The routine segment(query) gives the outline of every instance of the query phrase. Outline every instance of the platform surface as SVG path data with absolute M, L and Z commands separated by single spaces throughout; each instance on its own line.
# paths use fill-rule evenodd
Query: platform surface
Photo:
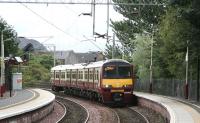
M 36 93 L 30 90 L 24 89 L 26 90 L 21 90 L 15 91 L 13 96 L 12 97 L 8 97 L 4 99 L 0 99 L 0 109 L 14 105 L 25 102 L 29 100 L 30 100 L 36 96 L 35 94 Z
M 176 100 L 174 100 L 164 97 L 152 94 L 136 92 L 134 94 L 137 96 L 151 100 L 158 103 L 159 104 L 160 104 L 165 107 L 168 111 L 170 115 L 171 119 L 170 118 L 170 123 L 200 123 L 200 113 L 196 111 L 196 110 L 189 106 Z
M 18 115 L 32 111 L 33 111 L 42 107 L 49 104 L 54 101 L 55 97 L 55 95 L 47 91 L 39 89 L 27 89 L 25 90 L 24 90 L 16 92 L 14 96 L 10 98 L 2 99 L 0 101 L 0 120 L 3 119 Z

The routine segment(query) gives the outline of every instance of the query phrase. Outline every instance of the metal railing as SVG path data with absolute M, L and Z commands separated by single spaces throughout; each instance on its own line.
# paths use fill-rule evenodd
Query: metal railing
M 156 94 L 162 95 L 175 97 L 178 98 L 185 98 L 185 80 L 169 79 L 154 79 L 153 82 L 153 93 Z M 197 90 L 196 85 L 197 87 L 197 81 L 195 80 L 190 80 L 188 81 L 189 89 L 189 100 L 196 100 L 197 98 Z M 135 91 L 149 92 L 149 80 L 144 80 L 142 81 L 138 79 L 135 84 L 135 88 L 134 86 Z

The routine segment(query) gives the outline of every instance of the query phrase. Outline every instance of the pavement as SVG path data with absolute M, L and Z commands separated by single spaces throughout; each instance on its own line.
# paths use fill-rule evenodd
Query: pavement
M 200 123 L 200 113 L 192 107 L 191 106 L 184 103 L 178 100 L 175 100 L 171 98 L 164 96 L 151 94 L 145 93 L 135 92 L 135 95 L 152 101 L 157 103 L 165 107 L 169 113 L 171 118 L 170 121 L 170 123 Z
M 31 112 L 46 106 L 52 103 L 55 99 L 55 95 L 47 91 L 40 89 L 34 88 L 36 89 L 27 89 L 16 91 L 15 91 L 13 96 L 12 97 L 8 97 L 8 96 L 3 99 L 0 99 L 0 123 L 1 121 L 1 120 L 15 116 L 18 116 L 22 114 L 27 114 L 25 113 Z M 25 115 L 22 116 L 26 117 Z
M 0 100 L 3 99 L 10 98 L 10 91 L 5 91 L 7 92 L 3 93 L 3 97 L 0 96 Z M 12 97 L 15 93 L 15 91 L 12 91 L 11 94 Z
M 29 90 L 25 90 L 27 89 L 23 90 L 13 91 L 12 96 L 11 98 L 10 96 L 10 92 L 8 92 L 4 93 L 4 96 L 0 98 L 0 110 L 7 107 L 15 105 L 21 103 L 25 102 L 35 97 L 36 96 L 34 92 Z

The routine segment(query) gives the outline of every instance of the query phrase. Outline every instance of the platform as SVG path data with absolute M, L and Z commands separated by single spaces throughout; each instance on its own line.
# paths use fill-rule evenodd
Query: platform
M 0 120 L 5 119 L 23 114 L 34 111 L 35 110 L 39 109 L 53 102 L 55 98 L 55 95 L 47 91 L 46 91 L 39 89 L 25 89 L 27 90 L 16 91 L 13 97 L 9 98 L 3 99 L 0 100 Z
M 200 113 L 196 111 L 196 110 L 189 106 L 176 100 L 171 99 L 164 97 L 152 94 L 136 92 L 134 92 L 135 95 L 139 97 L 144 98 L 163 106 L 168 112 L 170 116 L 170 123 L 200 123 Z

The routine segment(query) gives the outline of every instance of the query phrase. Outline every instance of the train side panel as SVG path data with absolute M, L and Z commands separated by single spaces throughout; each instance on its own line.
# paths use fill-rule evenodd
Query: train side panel
M 82 67 L 78 67 L 75 65 L 67 66 L 65 69 L 61 67 L 55 70 L 52 70 L 52 78 L 51 76 L 52 84 L 52 89 L 58 91 L 64 90 L 67 94 L 68 93 L 85 97 L 92 99 L 100 100 L 104 103 L 129 103 L 132 101 L 133 95 L 134 78 L 133 73 L 132 65 L 127 62 L 123 62 L 122 60 L 113 60 L 115 61 L 110 60 L 110 62 L 106 62 L 105 64 L 99 65 L 95 67 L 92 65 L 85 66 L 77 65 Z M 112 66 L 116 67 L 116 71 L 118 72 L 117 76 L 110 76 L 109 70 L 112 70 Z M 129 71 L 128 73 L 124 72 L 129 75 L 127 76 L 129 77 L 118 76 L 125 73 L 122 72 L 124 71 Z

